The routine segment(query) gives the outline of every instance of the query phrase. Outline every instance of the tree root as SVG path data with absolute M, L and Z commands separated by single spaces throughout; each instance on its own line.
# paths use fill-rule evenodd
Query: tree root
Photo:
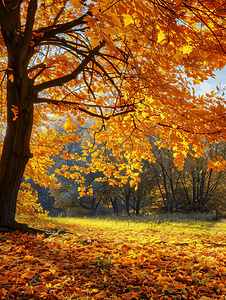
M 38 234 L 43 234 L 47 237 L 51 235 L 52 234 L 43 230 L 32 228 L 27 225 L 28 224 L 23 223 L 19 223 L 15 221 L 13 223 L 7 226 L 1 226 L 0 224 L 0 232 L 10 232 L 19 231 L 23 233 L 27 233 L 34 234 L 34 235 L 40 233 Z

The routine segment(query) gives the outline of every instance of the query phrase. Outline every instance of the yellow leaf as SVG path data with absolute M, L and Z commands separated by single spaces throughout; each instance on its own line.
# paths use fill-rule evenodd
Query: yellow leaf
M 13 83 L 14 82 L 14 78 L 13 74 L 10 74 L 9 76 L 9 80 Z
M 181 52 L 179 52 L 175 54 L 174 57 L 178 63 L 181 63 L 183 59 L 184 56 L 183 55 Z
M 124 16 L 124 20 L 125 26 L 126 26 L 134 22 L 133 17 L 132 19 L 131 15 L 127 14 L 125 15 Z
M 187 45 L 189 46 L 184 46 L 182 52 L 183 50 L 183 54 L 190 54 L 192 52 L 193 48 L 194 47 Z
M 24 252 L 24 249 L 21 247 L 19 247 L 17 251 L 16 252 L 16 253 L 20 253 Z
M 94 38 L 90 40 L 90 42 L 93 48 L 99 45 L 100 44 L 98 40 Z
M 176 7 L 177 6 L 178 6 L 182 4 L 183 0 L 175 0 Z
M 79 0 L 70 0 L 71 4 L 76 8 L 80 8 L 81 6 L 81 4 Z
M 90 292 L 97 293 L 100 291 L 98 289 L 92 289 L 92 291 Z
M 100 9 L 98 8 L 100 7 L 94 7 L 92 10 L 92 14 L 95 15 L 97 15 L 98 14 Z
M 158 43 L 161 43 L 165 38 L 165 33 L 163 31 L 159 31 L 161 32 L 158 34 Z
M 7 295 L 7 291 L 3 288 L 1 288 L 0 293 L 0 299 L 5 299 L 3 298 Z
M 15 286 L 14 284 L 10 289 L 10 293 L 13 293 L 17 291 L 16 287 Z
M 194 82 L 194 84 L 200 84 L 200 80 L 199 79 L 195 79 Z

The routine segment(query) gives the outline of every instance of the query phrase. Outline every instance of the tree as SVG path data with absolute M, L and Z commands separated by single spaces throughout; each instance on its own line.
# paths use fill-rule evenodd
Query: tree
M 176 195 L 176 189 L 178 181 L 178 176 L 174 173 L 176 168 L 173 162 L 173 153 L 172 149 L 160 148 L 158 147 L 159 141 L 156 142 L 152 141 L 152 146 L 154 149 L 154 154 L 156 159 L 156 163 L 152 165 L 153 172 L 156 174 L 157 185 L 163 201 L 165 207 L 165 211 L 168 213 L 173 212 L 175 207 L 175 212 L 178 212 L 178 203 Z
M 178 153 L 173 162 L 182 168 L 184 153 L 192 142 L 197 153 L 202 154 L 202 137 L 207 136 L 210 142 L 225 131 L 220 97 L 214 102 L 214 94 L 196 98 L 189 88 L 190 81 L 197 83 L 213 75 L 213 70 L 224 67 L 224 17 L 225 5 L 224 1 L 144 1 L 136 0 L 110 3 L 104 0 L 91 1 L 65 0 L 0 0 L 0 18 L 1 34 L 0 38 L 1 88 L 1 127 L 5 134 L 0 165 L 0 226 L 28 230 L 25 226 L 21 226 L 15 221 L 16 203 L 21 180 L 28 162 L 34 156 L 42 155 L 49 157 L 52 151 L 36 155 L 37 147 L 32 147 L 32 142 L 39 138 L 38 130 L 48 128 L 55 115 L 67 117 L 66 131 L 77 129 L 75 118 L 83 125 L 87 116 L 100 119 L 95 124 L 97 136 L 95 140 L 113 149 L 112 154 L 120 159 L 121 151 L 117 145 L 122 145 L 122 149 L 127 157 L 128 164 L 124 166 L 127 170 L 127 175 L 133 177 L 135 183 L 138 173 L 133 174 L 134 167 L 140 164 L 142 159 L 151 158 L 151 149 L 145 134 L 151 131 L 163 140 L 170 140 L 170 145 Z M 101 160 L 96 159 L 96 166 L 101 169 Z M 64 138 L 66 143 L 72 138 L 70 134 Z M 52 141 L 55 146 L 59 140 L 56 136 Z M 100 153 L 96 153 L 92 156 L 97 159 Z
M 155 154 L 156 162 L 149 166 L 150 172 L 156 175 L 158 189 L 166 212 L 174 212 L 182 211 L 187 213 L 199 211 L 201 212 L 206 211 L 210 211 L 221 205 L 224 201 L 225 171 L 210 168 L 209 163 L 210 160 L 216 160 L 218 156 L 225 157 L 225 142 L 221 141 L 220 143 L 213 143 L 210 145 L 206 145 L 204 156 L 198 158 L 194 157 L 190 154 L 186 157 L 183 170 L 179 171 L 177 169 L 173 163 L 173 159 L 174 153 L 172 149 L 164 148 L 159 149 L 157 145 L 160 141 L 156 141 L 156 143 L 152 142 Z
M 212 143 L 212 145 L 208 145 L 205 150 L 204 156 L 199 158 L 195 158 L 189 155 L 186 160 L 184 170 L 179 173 L 180 182 L 184 191 L 185 197 L 188 200 L 184 204 L 183 210 L 186 209 L 194 212 L 197 211 L 203 212 L 205 210 L 209 211 L 214 209 L 221 204 L 220 198 L 224 200 L 224 194 L 220 191 L 224 189 L 225 181 L 225 171 L 219 170 L 214 169 L 209 167 L 209 163 L 210 159 L 214 160 L 218 156 L 225 157 L 225 142 L 221 141 L 220 143 Z M 209 206 L 209 202 L 211 203 Z

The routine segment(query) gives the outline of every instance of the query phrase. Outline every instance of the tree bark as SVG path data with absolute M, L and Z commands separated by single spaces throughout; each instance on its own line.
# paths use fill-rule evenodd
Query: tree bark
M 114 196 L 114 198 L 111 197 L 110 199 L 113 209 L 113 214 L 117 216 L 118 216 L 118 209 L 117 200 Z
M 128 191 L 128 192 L 125 196 L 126 207 L 127 215 L 130 216 L 130 208 L 129 204 L 130 196 L 130 191 Z
M 140 214 L 140 208 L 141 200 L 138 198 L 137 197 L 135 210 L 136 216 L 139 216 Z
M 172 207 L 171 211 L 173 212 L 173 204 L 174 202 L 175 211 L 178 212 L 178 204 L 175 191 L 172 178 L 171 179 L 171 175 L 169 179 L 172 193 L 173 200 Z
M 166 213 L 170 213 L 171 211 L 169 201 L 169 196 L 167 184 L 166 172 L 164 168 L 162 163 L 161 163 L 162 175 L 163 177 L 162 178 L 165 191 L 166 203 Z
M 9 59 L 9 68 L 13 69 L 14 79 L 12 83 L 9 78 L 7 85 L 7 128 L 0 165 L 0 226 L 8 227 L 12 227 L 16 224 L 15 219 L 17 197 L 25 167 L 29 159 L 32 155 L 29 148 L 29 143 L 31 135 L 33 119 L 33 107 L 31 90 L 29 91 L 28 79 L 26 77 L 27 73 L 23 74 L 23 78 L 20 78 L 18 73 L 14 66 L 15 66 L 14 62 Z M 18 118 L 14 120 L 14 114 L 11 110 L 14 106 L 18 107 Z

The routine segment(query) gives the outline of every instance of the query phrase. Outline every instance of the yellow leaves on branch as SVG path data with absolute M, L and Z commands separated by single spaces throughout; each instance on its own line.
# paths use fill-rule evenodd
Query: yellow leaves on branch
M 125 26 L 127 26 L 131 24 L 132 23 L 134 23 L 134 21 L 131 15 L 127 14 L 125 14 L 124 17 L 123 16 Z
M 81 6 L 81 2 L 78 0 L 70 0 L 70 2 L 75 8 L 79 8 L 80 10 Z
M 95 34 L 96 33 L 91 30 L 87 30 L 84 35 L 91 40 L 89 40 L 89 41 L 93 48 L 99 45 L 100 43 Z
M 193 83 L 198 85 L 199 84 L 201 83 L 199 79 L 197 79 L 199 78 L 195 79 Z
M 173 162 L 175 166 L 176 166 L 178 171 L 182 171 L 184 166 L 184 161 L 185 155 L 184 157 L 183 153 L 174 153 L 174 158 Z
M 183 59 L 185 56 L 183 53 L 179 52 L 175 54 L 174 57 L 178 63 L 182 63 Z
M 184 45 L 182 48 L 183 55 L 184 54 L 189 54 L 193 51 L 193 47 L 190 45 Z
M 86 189 L 86 187 L 85 186 L 82 186 L 78 187 L 78 189 L 80 197 L 82 197 L 86 195 L 85 191 Z
M 17 209 L 17 213 L 25 215 L 36 215 L 36 214 L 48 215 L 48 213 L 43 211 L 41 204 L 37 203 L 38 199 L 38 195 L 37 191 L 34 191 L 34 190 L 29 183 L 22 183 L 21 186 L 21 188 L 18 195 Z
M 215 161 L 211 160 L 208 161 L 209 165 L 208 163 L 209 168 L 216 169 L 218 171 L 222 171 L 220 170 L 226 171 L 226 160 L 221 157 L 220 157 L 216 155 L 216 159 Z

